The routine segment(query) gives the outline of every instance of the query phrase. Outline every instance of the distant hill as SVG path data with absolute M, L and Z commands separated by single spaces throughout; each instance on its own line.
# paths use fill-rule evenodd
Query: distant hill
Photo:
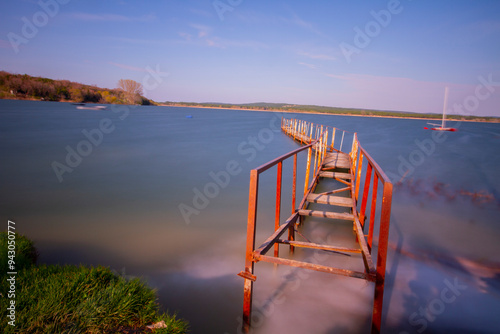
M 30 76 L 26 74 L 12 74 L 4 71 L 0 71 L 0 99 L 22 99 L 52 101 L 59 101 L 85 103 L 99 103 L 122 104 L 129 104 L 123 91 L 119 89 L 100 88 L 95 86 L 87 85 L 66 80 L 55 80 L 47 78 Z M 154 104 L 154 102 L 142 96 L 140 96 L 139 104 L 145 105 Z
M 166 102 L 161 104 L 169 106 L 182 106 L 237 109 L 250 110 L 266 110 L 273 111 L 296 112 L 309 112 L 342 115 L 369 116 L 388 117 L 419 118 L 440 120 L 443 115 L 432 113 L 419 113 L 399 111 L 389 111 L 365 109 L 347 108 L 333 107 L 310 105 L 301 105 L 282 103 L 268 103 L 264 102 L 241 104 L 211 103 L 177 102 Z M 461 115 L 447 115 L 447 119 L 459 121 L 464 120 L 473 121 L 500 122 L 500 118 L 496 117 L 463 116 Z
M 21 99 L 86 103 L 129 104 L 123 90 L 117 89 L 100 88 L 92 85 L 87 85 L 66 80 L 55 80 L 47 78 L 30 76 L 26 74 L 16 74 L 0 71 L 0 99 Z M 214 102 L 203 103 L 187 102 L 172 102 L 168 101 L 160 104 L 167 106 L 201 107 L 210 108 L 226 108 L 233 109 L 279 111 L 288 112 L 309 112 L 342 115 L 367 116 L 413 118 L 441 119 L 441 114 L 428 113 L 424 114 L 408 112 L 334 107 L 311 105 L 302 105 L 283 103 L 273 103 L 261 102 L 241 104 L 233 104 Z M 448 120 L 464 120 L 494 122 L 500 122 L 500 117 L 487 117 L 452 115 L 447 115 Z M 157 105 L 157 103 L 140 95 L 137 104 L 145 105 Z

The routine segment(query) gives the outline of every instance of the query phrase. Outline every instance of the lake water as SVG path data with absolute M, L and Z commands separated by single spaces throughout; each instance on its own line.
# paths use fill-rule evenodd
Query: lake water
M 500 300 L 500 223 L 498 217 L 500 213 L 500 124 L 461 123 L 457 132 L 434 138 L 435 132 L 422 130 L 427 121 L 394 119 L 188 108 L 115 106 L 105 111 L 78 110 L 69 103 L 0 100 L 1 220 L 6 228 L 8 219 L 15 221 L 17 230 L 35 241 L 42 263 L 104 265 L 127 277 L 141 277 L 158 290 L 160 305 L 189 320 L 193 333 L 240 333 L 243 280 L 235 275 L 244 268 L 249 170 L 299 146 L 276 129 L 282 116 L 298 118 L 359 133 L 360 142 L 395 182 L 401 180 L 394 193 L 383 322 L 385 333 L 455 332 L 498 332 Z M 360 280 L 257 264 L 254 302 L 254 333 L 361 333 L 369 327 L 373 286 Z M 263 229 L 259 237 L 266 235 L 272 225 Z M 263 192 L 264 200 L 272 196 Z

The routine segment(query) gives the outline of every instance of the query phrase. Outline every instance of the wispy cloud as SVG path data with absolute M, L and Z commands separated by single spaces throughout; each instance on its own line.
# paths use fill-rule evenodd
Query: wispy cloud
M 240 40 L 226 39 L 213 34 L 213 28 L 202 24 L 192 23 L 188 26 L 194 30 L 190 32 L 182 31 L 177 34 L 184 39 L 183 40 L 182 43 L 201 46 L 207 46 L 213 48 L 219 48 L 224 49 L 232 47 L 243 48 L 249 48 L 256 49 L 269 48 L 266 44 L 258 41 L 248 40 Z
M 86 21 L 117 22 L 145 22 L 155 20 L 156 16 L 153 14 L 144 15 L 136 17 L 133 17 L 116 14 L 110 14 L 112 13 L 104 14 L 100 14 L 80 12 L 70 13 L 67 15 L 74 20 Z
M 147 72 L 147 69 L 145 68 L 136 67 L 124 64 L 117 63 L 113 62 L 108 62 L 109 64 L 120 68 L 125 69 L 136 72 Z
M 198 38 L 203 38 L 209 36 L 212 30 L 212 28 L 211 27 L 199 24 L 190 24 L 190 28 L 191 27 L 198 31 L 197 32 Z
M 187 41 L 191 41 L 193 36 L 191 34 L 184 32 L 180 32 L 178 33 L 179 35 L 180 36 Z
M 290 20 L 289 18 L 289 22 L 305 29 L 318 35 L 322 35 L 322 32 L 315 27 L 314 24 L 311 23 L 304 20 L 294 13 L 292 13 L 292 17 Z
M 179 32 L 179 36 L 183 38 L 186 43 L 205 46 L 224 48 L 220 43 L 220 39 L 212 35 L 213 28 L 202 24 L 192 23 L 188 26 L 195 31 L 190 33 L 183 31 Z M 198 38 L 194 38 L 195 35 Z
M 317 69 L 317 66 L 316 65 L 302 62 L 298 62 L 298 64 L 309 68 L 312 69 Z
M 307 21 L 303 19 L 293 11 L 290 8 L 289 10 L 291 14 L 290 17 L 285 18 L 281 18 L 281 21 L 290 24 L 294 25 L 312 33 L 319 36 L 323 38 L 328 38 L 328 36 L 321 31 L 315 24 Z
M 307 57 L 311 59 L 322 60 L 327 60 L 331 61 L 336 60 L 336 57 L 326 54 L 311 53 L 303 51 L 299 51 L 298 53 L 299 55 Z
M 230 48 L 244 48 L 257 50 L 262 49 L 266 49 L 270 47 L 264 43 L 258 41 L 248 40 L 240 40 L 226 39 L 215 36 L 210 36 L 206 38 L 187 40 L 185 42 L 195 45 L 212 47 L 213 48 L 227 49 Z

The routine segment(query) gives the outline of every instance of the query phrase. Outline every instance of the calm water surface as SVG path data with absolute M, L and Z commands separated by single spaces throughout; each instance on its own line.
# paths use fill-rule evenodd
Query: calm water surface
M 77 110 L 72 104 L 62 103 L 0 100 L 0 151 L 2 156 L 0 206 L 1 221 L 14 220 L 18 231 L 35 241 L 43 263 L 105 265 L 128 277 L 142 277 L 158 290 L 161 305 L 190 321 L 193 333 L 238 333 L 241 320 L 243 280 L 236 275 L 244 266 L 249 170 L 297 147 L 293 141 L 276 130 L 282 113 L 163 107 L 114 107 L 104 111 Z M 457 133 L 447 133 L 441 138 L 432 137 L 433 132 L 423 130 L 426 121 L 318 115 L 286 115 L 359 133 L 361 143 L 395 182 L 402 181 L 395 189 L 391 225 L 389 264 L 385 295 L 384 328 L 389 333 L 456 332 L 495 332 L 500 326 L 497 310 L 500 306 L 499 214 L 500 188 L 500 124 L 461 123 Z M 372 285 L 357 280 L 258 264 L 254 304 L 254 333 L 358 333 L 369 327 Z M 272 195 L 263 190 L 262 215 L 266 216 L 273 208 L 264 201 Z M 260 236 L 265 236 L 271 227 L 263 227 Z

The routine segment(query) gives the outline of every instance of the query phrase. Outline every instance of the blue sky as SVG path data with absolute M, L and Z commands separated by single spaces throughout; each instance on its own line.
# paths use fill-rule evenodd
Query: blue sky
M 146 96 L 157 101 L 225 102 L 231 103 L 276 102 L 419 112 L 442 112 L 445 86 L 449 87 L 449 112 L 467 115 L 487 115 L 500 116 L 500 0 L 458 0 L 430 1 L 419 0 L 355 1 L 164 0 L 160 1 L 78 0 L 15 0 L 0 3 L 0 69 L 12 72 L 68 80 L 110 88 L 114 88 L 120 78 L 132 79 L 144 84 Z

